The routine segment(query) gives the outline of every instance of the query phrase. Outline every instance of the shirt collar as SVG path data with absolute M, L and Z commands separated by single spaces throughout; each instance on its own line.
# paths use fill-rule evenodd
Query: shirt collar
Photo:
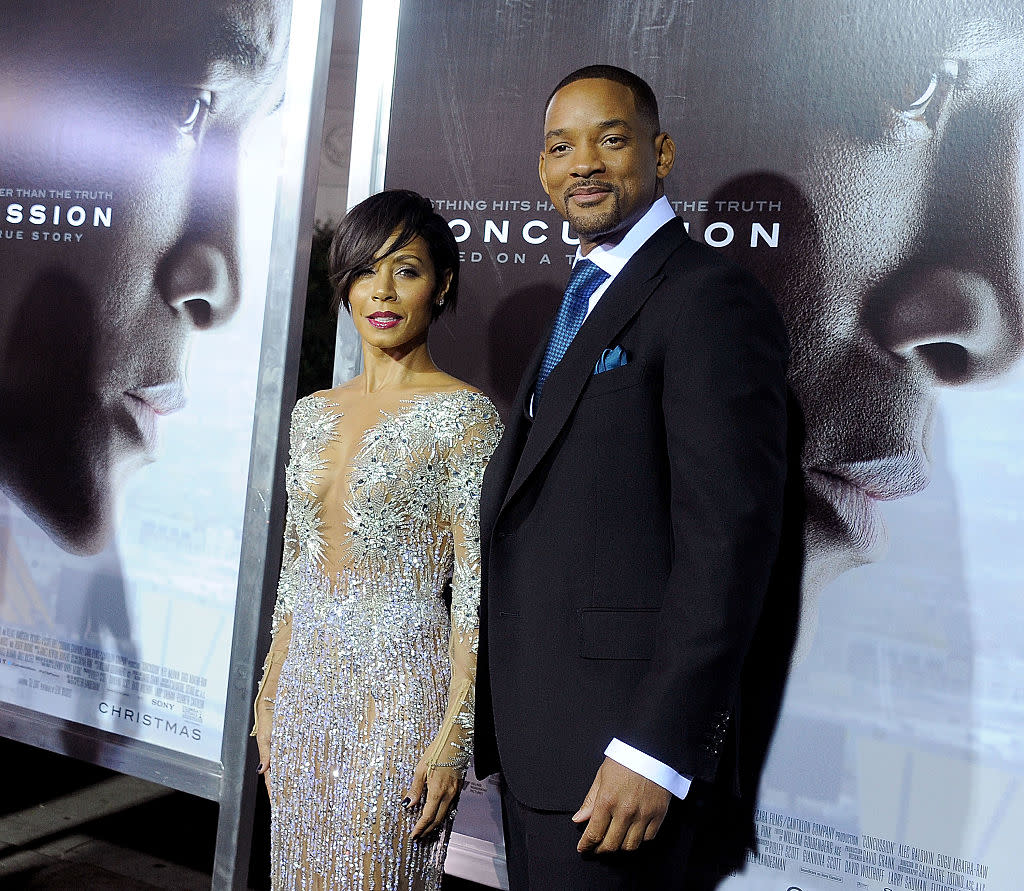
M 614 244 L 600 244 L 594 247 L 586 257 L 592 261 L 613 279 L 639 249 L 666 223 L 674 218 L 675 214 L 667 197 L 663 195 L 655 201 L 644 215 L 630 228 L 622 239 Z M 574 263 L 582 256 L 578 246 Z

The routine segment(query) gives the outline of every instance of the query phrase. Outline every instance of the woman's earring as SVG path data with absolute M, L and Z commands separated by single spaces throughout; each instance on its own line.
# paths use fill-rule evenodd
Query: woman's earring
M 444 305 L 444 297 L 442 296 L 437 300 L 437 304 L 439 307 Z

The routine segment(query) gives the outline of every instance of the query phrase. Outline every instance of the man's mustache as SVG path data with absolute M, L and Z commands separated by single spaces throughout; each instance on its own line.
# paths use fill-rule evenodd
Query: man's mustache
M 580 192 L 595 189 L 607 191 L 618 197 L 618 190 L 615 185 L 595 179 L 586 179 L 574 183 L 567 188 L 564 193 L 564 200 L 567 201 L 574 195 Z

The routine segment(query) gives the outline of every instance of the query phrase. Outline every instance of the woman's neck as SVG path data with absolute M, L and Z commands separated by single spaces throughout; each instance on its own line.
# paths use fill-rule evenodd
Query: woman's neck
M 414 388 L 425 376 L 436 375 L 438 371 L 431 358 L 425 341 L 409 349 L 401 348 L 392 351 L 382 350 L 363 341 L 363 372 L 361 376 L 364 392 L 371 393 L 388 390 L 401 390 Z

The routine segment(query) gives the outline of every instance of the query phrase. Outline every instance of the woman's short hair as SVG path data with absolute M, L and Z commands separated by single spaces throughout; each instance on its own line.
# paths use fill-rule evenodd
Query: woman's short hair
M 328 268 L 333 291 L 332 308 L 337 314 L 341 305 L 351 313 L 348 293 L 356 273 L 404 247 L 419 235 L 426 243 L 435 273 L 438 291 L 442 288 L 447 274 L 452 275 L 441 306 L 434 303 L 432 311 L 434 319 L 447 309 L 454 309 L 457 300 L 460 260 L 456 241 L 445 219 L 434 211 L 428 199 L 410 190 L 387 190 L 366 199 L 351 209 L 338 225 L 330 248 Z M 385 255 L 379 255 L 381 248 L 395 232 L 397 236 Z

